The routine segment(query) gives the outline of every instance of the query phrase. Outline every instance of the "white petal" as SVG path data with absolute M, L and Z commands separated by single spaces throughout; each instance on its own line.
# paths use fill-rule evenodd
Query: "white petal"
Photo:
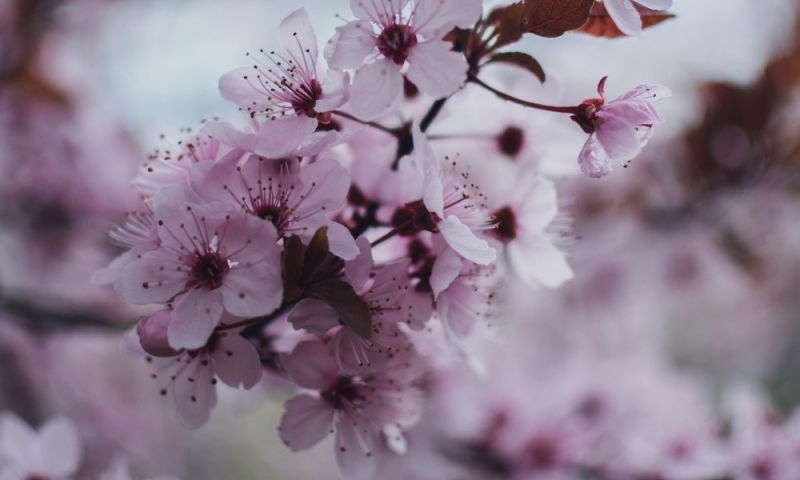
M 434 298 L 438 298 L 439 294 L 447 288 L 458 276 L 463 266 L 461 258 L 452 248 L 447 248 L 439 254 L 433 266 L 430 281 L 431 286 L 434 294 Z
M 481 15 L 482 11 L 482 0 L 417 0 L 415 8 L 415 15 L 412 27 L 417 32 L 422 34 L 427 39 L 439 39 L 456 27 L 467 28 L 472 27 Z
M 290 55 L 294 61 L 312 71 L 318 55 L 316 35 L 310 21 L 307 13 L 304 7 L 296 10 L 286 17 L 279 25 L 277 34 L 279 43 L 282 49 Z M 306 64 L 302 63 L 305 59 Z
M 336 28 L 336 33 L 326 46 L 324 54 L 330 67 L 336 69 L 355 69 L 362 65 L 363 61 L 376 47 L 376 40 L 371 23 L 363 21 L 353 21 Z
M 554 246 L 552 242 L 543 235 L 537 234 L 531 234 L 509 243 L 506 250 L 509 264 L 522 280 L 531 286 L 543 285 L 549 288 L 555 288 L 573 277 L 573 273 L 563 253 Z
M 468 66 L 463 54 L 451 51 L 450 44 L 438 40 L 418 44 L 413 48 L 408 60 L 409 65 L 408 78 L 425 93 L 436 98 L 449 96 L 459 89 L 465 82 Z
M 400 96 L 402 92 L 403 79 L 398 66 L 388 59 L 383 58 L 362 67 L 356 71 L 351 89 L 356 93 L 349 99 L 353 114 L 363 120 L 371 120 L 389 111 Z
M 204 288 L 196 288 L 179 297 L 175 304 L 172 313 L 172 321 L 168 328 L 168 338 L 170 346 L 175 349 L 196 349 L 205 345 L 214 329 L 218 324 L 223 312 L 222 296 L 219 290 L 211 291 Z
M 444 220 L 436 225 L 443 237 L 451 248 L 464 258 L 480 265 L 487 265 L 493 262 L 496 258 L 496 251 L 485 240 L 478 238 L 457 216 L 451 215 Z
M 80 457 L 80 443 L 77 431 L 72 422 L 65 418 L 56 418 L 47 422 L 40 430 L 42 458 L 43 464 L 38 467 L 42 469 L 41 473 L 47 474 L 57 477 L 66 477 L 75 473 L 78 468 Z
M 632 0 L 605 0 L 604 3 L 609 14 L 619 29 L 624 33 L 628 35 L 639 35 L 642 31 L 642 24 L 640 16 L 638 12 L 633 5 Z

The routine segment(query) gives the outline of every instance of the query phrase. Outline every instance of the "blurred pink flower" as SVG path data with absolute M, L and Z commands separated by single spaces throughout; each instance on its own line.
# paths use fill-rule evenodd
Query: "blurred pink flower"
M 455 27 L 467 28 L 477 21 L 481 13 L 481 0 L 414 0 L 408 11 L 403 13 L 410 2 L 406 0 L 350 0 L 351 10 L 358 19 L 340 27 L 325 49 L 325 56 L 330 66 L 337 69 L 356 69 L 353 81 L 353 95 L 350 104 L 356 116 L 366 120 L 376 118 L 392 107 L 403 91 L 403 67 L 408 64 L 407 77 L 423 92 L 438 98 L 453 94 L 465 81 L 468 66 L 463 54 L 451 51 L 451 44 L 440 39 Z
M 77 472 L 80 460 L 80 441 L 75 427 L 70 420 L 60 417 L 49 420 L 37 433 L 22 420 L 12 413 L 6 413 L 0 421 L 0 480 L 23 480 L 43 478 L 57 480 L 69 478 Z

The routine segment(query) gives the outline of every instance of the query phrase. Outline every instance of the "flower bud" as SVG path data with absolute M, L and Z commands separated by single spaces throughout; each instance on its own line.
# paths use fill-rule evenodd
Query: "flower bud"
M 170 347 L 167 336 L 167 330 L 171 320 L 170 314 L 168 310 L 162 310 L 148 317 L 143 317 L 140 319 L 136 329 L 142 347 L 147 353 L 156 357 L 169 357 L 177 355 L 177 351 Z

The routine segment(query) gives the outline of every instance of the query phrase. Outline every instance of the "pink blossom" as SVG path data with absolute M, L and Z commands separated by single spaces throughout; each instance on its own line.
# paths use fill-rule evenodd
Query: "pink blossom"
M 448 247 L 465 259 L 480 265 L 487 265 L 495 261 L 497 251 L 484 239 L 479 237 L 476 233 L 491 228 L 492 224 L 488 213 L 486 200 L 478 185 L 471 180 L 469 170 L 461 168 L 455 159 L 446 157 L 442 160 L 434 152 L 426 138 L 415 125 L 413 132 L 415 150 L 401 165 L 401 171 L 405 176 L 404 185 L 407 189 L 406 196 L 410 199 L 420 199 L 406 205 L 407 214 L 403 217 L 395 217 L 395 223 L 405 221 L 420 229 L 428 230 L 441 235 Z
M 409 277 L 409 260 L 400 260 L 378 268 L 374 268 L 369 243 L 365 237 L 359 237 L 361 254 L 353 260 L 345 264 L 345 271 L 354 288 L 370 307 L 373 334 L 368 338 L 363 338 L 347 326 L 340 324 L 338 314 L 327 304 L 315 299 L 303 299 L 290 313 L 289 320 L 296 329 L 302 329 L 322 337 L 332 329 L 337 329 L 330 342 L 337 360 L 342 365 L 371 366 L 374 361 L 380 361 L 385 357 L 395 355 L 411 344 L 402 329 L 401 324 L 416 330 L 421 329 L 432 314 L 432 301 L 429 294 L 415 291 Z
M 33 478 L 43 478 L 58 480 L 69 478 L 77 472 L 80 459 L 80 441 L 75 427 L 69 419 L 60 417 L 50 419 L 38 432 L 34 430 L 13 413 L 5 413 L 0 422 L 0 480 L 27 480 Z
M 403 69 L 407 65 L 407 78 L 424 92 L 435 97 L 445 97 L 455 92 L 466 80 L 467 64 L 463 54 L 451 51 L 451 45 L 441 38 L 455 27 L 471 27 L 481 14 L 481 0 L 351 0 L 351 10 L 358 19 L 338 28 L 335 36 L 329 41 L 325 51 L 325 56 L 330 66 L 337 69 L 356 69 L 353 81 L 353 91 L 358 93 L 351 98 L 350 104 L 355 114 L 364 119 L 372 119 L 386 112 L 401 96 L 403 89 Z
M 224 98 L 237 104 L 252 117 L 264 118 L 265 123 L 259 134 L 262 153 L 267 156 L 282 156 L 295 149 L 315 131 L 320 122 L 328 122 L 331 112 L 346 102 L 348 94 L 349 75 L 333 71 L 329 72 L 325 78 L 318 72 L 318 58 L 317 39 L 305 9 L 297 9 L 281 22 L 277 34 L 280 50 L 267 53 L 262 50 L 252 66 L 239 68 L 224 75 L 219 82 L 220 92 Z
M 199 427 L 208 421 L 211 410 L 217 403 L 216 385 L 219 380 L 234 388 L 242 387 L 248 390 L 257 384 L 262 375 L 261 360 L 254 346 L 239 334 L 240 329 L 231 329 L 215 331 L 202 348 L 191 350 L 181 350 L 171 355 L 153 356 L 148 350 L 147 339 L 138 331 L 139 343 L 129 334 L 127 341 L 130 349 L 144 357 L 152 371 L 151 377 L 156 381 L 157 392 L 163 396 L 172 395 L 178 415 L 188 426 Z M 166 310 L 156 314 L 160 319 L 164 319 L 168 322 L 174 320 Z M 235 317 L 227 317 L 228 323 L 236 322 Z
M 619 29 L 624 33 L 628 35 L 639 35 L 642 31 L 642 23 L 639 12 L 634 4 L 638 4 L 644 7 L 656 10 L 664 10 L 669 9 L 672 5 L 672 0 L 604 0 L 604 4 L 609 14 Z
M 279 236 L 296 234 L 307 243 L 320 227 L 326 226 L 331 253 L 346 259 L 352 259 L 358 252 L 355 242 L 346 227 L 328 219 L 328 215 L 333 214 L 344 206 L 350 183 L 349 173 L 333 159 L 321 159 L 303 166 L 297 158 L 272 160 L 251 154 L 241 161 L 236 158 L 225 159 L 208 168 L 199 168 L 194 171 L 191 182 L 195 190 L 206 200 L 223 202 L 237 206 L 252 216 L 270 223 L 275 227 Z
M 581 106 L 581 113 L 572 117 L 590 136 L 579 155 L 579 163 L 584 174 L 593 178 L 600 178 L 610 173 L 613 163 L 624 165 L 638 155 L 651 137 L 654 123 L 662 122 L 662 118 L 653 107 L 652 102 L 671 96 L 671 92 L 666 87 L 650 84 L 641 85 L 621 97 L 606 103 L 604 96 L 605 76 L 598 85 L 599 98 L 585 101 Z
M 405 448 L 402 432 L 418 421 L 422 398 L 414 383 L 419 373 L 408 352 L 376 365 L 363 375 L 355 375 L 339 371 L 335 359 L 326 345 L 319 341 L 303 341 L 291 353 L 284 356 L 282 363 L 290 377 L 301 387 L 316 391 L 318 394 L 302 393 L 288 401 L 279 428 L 280 438 L 294 451 L 310 448 L 332 432 L 336 435 L 336 458 L 343 477 L 356 479 L 371 478 L 377 455 L 385 452 L 384 443 L 396 453 L 402 453 Z
M 495 206 L 493 214 L 496 224 L 493 233 L 505 246 L 503 256 L 509 268 L 516 273 L 518 277 L 531 286 L 543 285 L 552 289 L 572 278 L 573 274 L 563 252 L 558 249 L 553 241 L 553 234 L 548 233 L 558 214 L 558 201 L 556 189 L 553 183 L 529 171 L 519 171 L 516 183 L 511 189 L 506 189 L 502 199 L 493 198 Z
M 201 204 L 188 192 L 179 188 L 166 188 L 154 200 L 154 212 L 160 244 L 158 248 L 140 255 L 121 269 L 115 284 L 117 291 L 128 301 L 135 304 L 170 304 L 173 311 L 168 333 L 169 343 L 174 349 L 187 348 L 191 349 L 203 347 L 225 311 L 239 317 L 250 318 L 268 314 L 280 305 L 282 298 L 282 283 L 279 262 L 280 248 L 277 244 L 277 234 L 271 223 L 260 221 L 239 210 L 234 210 L 218 204 Z

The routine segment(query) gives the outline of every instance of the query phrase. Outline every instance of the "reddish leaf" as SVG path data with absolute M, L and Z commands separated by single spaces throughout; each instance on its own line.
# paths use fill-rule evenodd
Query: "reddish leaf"
M 521 67 L 535 75 L 543 84 L 546 78 L 545 73 L 542 67 L 536 59 L 529 55 L 521 52 L 504 52 L 493 55 L 486 63 L 503 63 L 512 64 Z
M 522 20 L 524 31 L 546 37 L 557 37 L 568 31 L 580 28 L 586 21 L 595 0 L 526 0 Z
M 523 23 L 523 15 L 525 7 L 522 1 L 507 6 L 494 9 L 487 18 L 487 23 L 492 24 L 497 33 L 497 38 L 495 41 L 496 49 L 520 40 L 525 30 Z
M 284 300 L 289 302 L 297 300 L 302 294 L 302 282 L 305 248 L 298 236 L 294 235 L 284 240 L 284 249 L 282 253 L 282 269 L 284 289 Z
M 585 24 L 576 31 L 599 37 L 612 38 L 616 38 L 626 36 L 619 29 L 609 15 L 605 7 L 602 3 L 596 3 L 592 8 L 589 18 Z M 641 15 L 643 28 L 648 28 L 675 17 L 675 15 L 667 12 L 654 10 L 635 4 L 634 5 Z
M 308 291 L 308 296 L 323 301 L 332 307 L 339 316 L 342 323 L 352 329 L 355 333 L 364 338 L 369 338 L 372 334 L 372 327 L 370 307 L 354 290 L 350 283 L 337 279 L 329 279 L 313 284 Z
M 327 234 L 328 226 L 321 226 L 315 233 L 305 251 L 303 269 L 303 279 L 306 280 L 310 279 L 312 275 L 322 264 L 327 258 L 329 251 L 329 246 Z

